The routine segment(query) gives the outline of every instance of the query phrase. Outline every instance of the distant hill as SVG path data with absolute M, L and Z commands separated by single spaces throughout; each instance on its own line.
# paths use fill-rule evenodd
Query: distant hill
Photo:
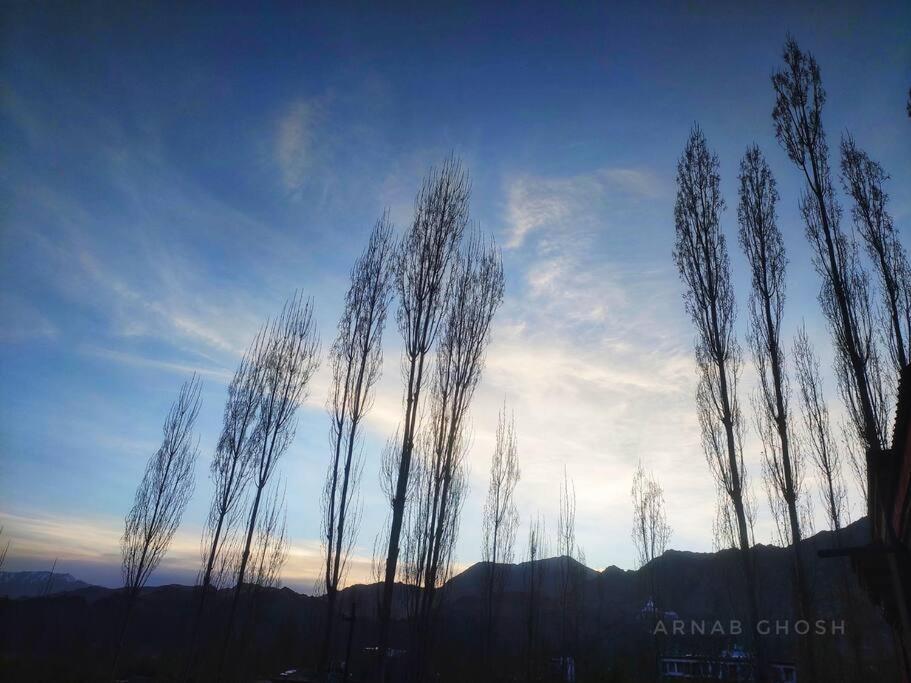
M 596 578 L 599 574 L 596 570 L 589 568 L 573 558 L 561 556 L 534 561 L 538 564 L 537 570 L 542 578 L 541 592 L 545 597 L 554 598 L 558 595 L 560 588 L 560 579 L 564 571 L 586 583 Z M 481 596 L 490 564 L 487 562 L 478 562 L 454 577 L 448 582 L 445 589 L 447 599 L 456 600 Z M 522 563 L 501 565 L 504 572 L 504 592 L 509 593 L 524 593 L 526 580 L 531 562 Z
M 0 597 L 27 598 L 72 592 L 91 601 L 117 590 L 86 583 L 67 573 L 54 573 L 43 571 L 0 572 Z M 613 565 L 600 572 L 582 564 L 574 558 L 562 556 L 537 560 L 538 571 L 543 578 L 542 592 L 545 598 L 555 598 L 560 590 L 560 577 L 565 565 L 569 573 L 587 585 L 608 586 L 613 596 L 632 590 L 643 570 L 623 570 Z M 733 550 L 705 553 L 670 549 L 654 561 L 655 572 L 668 575 L 673 594 L 685 575 L 709 576 L 720 565 L 726 565 L 737 552 Z M 489 562 L 477 562 L 450 579 L 443 589 L 447 601 L 470 600 L 480 598 Z M 780 586 L 779 575 L 782 569 L 787 573 L 788 548 L 759 544 L 755 548 L 762 578 L 771 585 Z M 504 591 L 508 593 L 523 593 L 530 562 L 500 565 L 505 574 Z M 353 600 L 366 604 L 376 603 L 381 583 L 352 585 L 342 591 L 342 602 Z M 803 551 L 812 565 L 817 565 L 816 550 L 834 546 L 832 531 L 823 531 L 802 541 Z M 865 516 L 843 529 L 843 542 L 849 545 L 864 545 L 869 534 L 869 527 Z M 191 587 L 174 584 L 144 589 L 146 594 L 162 591 L 187 589 Z M 692 597 L 709 591 L 708 585 L 693 591 L 694 585 L 687 584 L 687 590 L 681 593 Z M 286 587 L 283 592 L 304 596 Z M 409 590 L 408 586 L 401 586 L 400 594 Z
M 17 572 L 0 572 L 0 595 L 11 598 L 34 597 L 62 593 L 91 587 L 89 584 L 79 580 L 67 573 L 52 573 L 48 571 L 21 571 Z

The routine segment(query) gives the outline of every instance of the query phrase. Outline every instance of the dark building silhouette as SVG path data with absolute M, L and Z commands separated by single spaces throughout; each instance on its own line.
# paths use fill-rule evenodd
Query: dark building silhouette
M 867 455 L 868 499 L 868 516 L 870 520 L 871 538 L 868 545 L 843 551 L 824 551 L 819 554 L 831 556 L 842 554 L 850 555 L 855 572 L 875 603 L 881 607 L 886 618 L 897 632 L 903 651 L 903 682 L 911 683 L 911 582 L 911 558 L 908 551 L 911 546 L 911 364 L 901 372 L 891 448 L 882 451 L 870 450 Z
M 723 653 L 717 657 L 711 657 L 692 655 L 684 655 L 661 658 L 661 675 L 663 680 L 693 680 L 700 681 L 717 680 L 738 683 L 747 683 L 755 680 L 753 662 L 744 652 L 735 648 L 735 650 Z M 769 670 L 773 683 L 797 683 L 797 672 L 794 663 L 769 662 Z

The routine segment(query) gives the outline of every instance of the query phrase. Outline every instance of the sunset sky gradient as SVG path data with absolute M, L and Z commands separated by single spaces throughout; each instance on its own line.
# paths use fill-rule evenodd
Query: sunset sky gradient
M 192 582 L 198 565 L 200 534 L 211 491 L 207 476 L 230 376 L 258 326 L 297 288 L 313 297 L 325 352 L 332 340 L 351 266 L 384 208 L 400 232 L 409 224 L 415 191 L 427 168 L 453 150 L 472 172 L 472 218 L 502 246 L 507 283 L 482 382 L 471 411 L 470 491 L 463 515 L 456 562 L 466 566 L 480 558 L 481 514 L 498 410 L 504 400 L 515 410 L 521 461 L 519 555 L 523 555 L 529 517 L 541 513 L 555 530 L 559 481 L 566 467 L 578 494 L 577 535 L 589 566 L 634 567 L 629 490 L 637 458 L 653 469 L 664 485 L 674 548 L 710 551 L 715 489 L 698 440 L 692 331 L 672 258 L 675 162 L 695 121 L 719 154 L 742 342 L 748 286 L 746 263 L 736 241 L 736 173 L 747 144 L 757 142 L 780 184 L 779 219 L 790 261 L 785 330 L 788 343 L 803 318 L 827 369 L 832 349 L 815 297 L 819 287 L 797 208 L 802 180 L 773 137 L 771 77 L 788 31 L 818 58 L 829 99 L 823 112 L 831 146 L 845 130 L 890 172 L 891 209 L 906 248 L 911 248 L 911 126 L 904 108 L 911 79 L 911 3 L 877 3 L 803 3 L 771 12 L 769 3 L 538 3 L 430 10 L 417 3 L 391 12 L 368 4 L 276 3 L 269 14 L 224 4 L 181 9 L 150 3 L 128 12 L 114 3 L 14 3 L 1 10 L 0 146 L 0 521 L 11 544 L 6 569 L 49 569 L 52 563 L 84 580 L 114 586 L 120 581 L 118 536 L 146 461 L 160 443 L 162 421 L 183 380 L 196 371 L 203 381 L 196 491 L 175 541 L 151 583 Z M 319 500 L 328 453 L 327 368 L 324 362 L 300 415 L 297 437 L 282 462 L 292 546 L 284 583 L 309 591 L 319 560 Z M 401 337 L 391 319 L 386 329 L 384 372 L 368 422 L 362 494 L 364 513 L 350 579 L 363 579 L 387 508 L 378 485 L 379 455 L 402 415 Z M 745 457 L 757 491 L 759 542 L 771 542 L 773 531 L 760 481 L 759 451 L 750 421 Z M 740 384 L 745 403 L 757 380 L 749 362 Z M 834 378 L 828 371 L 825 390 L 840 414 Z

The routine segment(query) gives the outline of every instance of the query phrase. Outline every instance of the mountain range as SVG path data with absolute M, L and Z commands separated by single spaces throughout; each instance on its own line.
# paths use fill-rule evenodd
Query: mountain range
M 541 578 L 537 615 L 539 648 L 555 655 L 566 640 L 564 585 L 571 585 L 573 643 L 576 656 L 596 657 L 608 661 L 641 645 L 648 630 L 643 622 L 644 606 L 652 600 L 660 616 L 688 621 L 728 622 L 745 614 L 743 582 L 736 550 L 707 553 L 669 550 L 642 569 L 630 571 L 611 566 L 599 572 L 567 556 L 501 566 L 504 593 L 497 618 L 500 656 L 519 659 L 527 648 L 529 603 L 528 578 L 532 567 Z M 51 577 L 48 572 L 0 572 L 0 618 L 0 666 L 26 666 L 6 670 L 17 675 L 45 664 L 41 654 L 51 651 L 66 659 L 69 670 L 91 673 L 116 636 L 124 607 L 122 591 L 86 584 L 65 573 Z M 834 534 L 825 530 L 803 541 L 800 547 L 814 595 L 815 618 L 846 623 L 847 636 L 821 639 L 820 647 L 830 650 L 834 662 L 846 658 L 850 649 L 866 652 L 870 676 L 893 655 L 888 627 L 856 581 L 846 559 L 819 559 L 816 551 L 835 546 Z M 245 657 L 250 667 L 277 671 L 300 663 L 321 639 L 325 600 L 282 588 L 252 588 L 256 598 L 245 609 L 243 640 L 249 649 Z M 194 587 L 173 585 L 145 588 L 130 625 L 131 662 L 154 672 L 175 665 L 169 658 L 182 651 L 191 627 L 195 592 Z M 488 564 L 478 563 L 455 575 L 441 588 L 438 626 L 451 667 L 464 667 L 477 650 Z M 761 616 L 773 622 L 794 620 L 791 549 L 757 544 L 753 555 L 759 578 Z M 382 584 L 359 584 L 341 591 L 337 607 L 346 616 L 356 604 L 357 620 L 352 636 L 355 653 L 375 643 L 375 617 Z M 409 636 L 408 603 L 415 590 L 403 585 L 397 592 L 391 646 L 406 648 Z M 667 644 L 670 651 L 718 651 L 740 644 L 735 634 L 712 639 L 675 638 Z M 768 638 L 770 655 L 786 661 L 796 656 L 793 636 L 772 635 Z M 216 592 L 206 611 L 209 624 L 224 623 L 231 590 Z M 865 545 L 870 532 L 865 518 L 842 530 L 842 545 Z M 350 624 L 338 619 L 337 644 L 346 642 Z
M 58 573 L 47 571 L 30 571 L 8 572 L 0 571 L 0 596 L 12 598 L 32 597 L 53 595 L 88 588 L 90 584 L 77 579 L 68 573 Z

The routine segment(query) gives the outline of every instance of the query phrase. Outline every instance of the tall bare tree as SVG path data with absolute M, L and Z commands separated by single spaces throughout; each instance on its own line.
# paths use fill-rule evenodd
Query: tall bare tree
M 857 259 L 856 246 L 840 227 L 841 209 L 837 200 L 829 166 L 829 152 L 821 117 L 821 111 L 826 99 L 817 62 L 811 54 L 803 52 L 792 38 L 788 38 L 784 51 L 785 67 L 773 75 L 772 82 L 777 99 L 772 114 L 778 139 L 790 158 L 803 172 L 807 184 L 799 206 L 806 225 L 806 233 L 813 250 L 813 263 L 823 282 L 820 301 L 831 328 L 838 358 L 836 366 L 842 391 L 852 415 L 859 436 L 867 449 L 881 450 L 885 444 L 885 427 L 883 417 L 882 390 L 875 366 L 878 361 L 873 333 L 869 321 L 869 306 L 866 276 Z
M 822 484 L 820 498 L 824 508 L 829 528 L 835 532 L 837 545 L 841 543 L 840 534 L 847 516 L 847 494 L 842 466 L 841 452 L 833 434 L 827 405 L 824 397 L 819 363 L 806 332 L 802 325 L 794 342 L 794 355 L 801 405 L 805 438 Z
M 486 563 L 484 582 L 484 651 L 488 660 L 496 645 L 496 622 L 504 589 L 505 575 L 505 565 L 513 561 L 515 537 L 518 526 L 518 512 L 514 497 L 515 489 L 520 477 L 518 450 L 514 415 L 507 412 L 505 404 L 500 412 L 493 455 L 491 460 L 489 486 L 484 509 L 483 525 L 482 560 Z
M 828 408 L 825 400 L 819 363 L 803 324 L 794 341 L 794 357 L 803 417 L 804 439 L 808 447 L 820 481 L 819 498 L 824 510 L 828 529 L 834 532 L 835 548 L 843 547 L 842 529 L 848 518 L 848 498 L 843 469 L 843 450 L 833 434 Z M 853 619 L 858 610 L 855 580 L 849 566 L 843 564 L 840 571 L 839 593 L 849 619 Z M 858 623 L 849 623 L 849 641 L 853 655 L 851 663 L 855 680 L 862 680 L 864 653 L 862 642 L 862 629 Z M 858 441 L 855 428 L 846 426 L 845 432 L 848 446 L 856 450 Z M 858 460 L 857 473 L 863 475 L 860 485 L 865 491 L 865 458 L 862 466 Z
M 541 607 L 543 586 L 545 577 L 543 560 L 547 555 L 546 530 L 544 520 L 539 516 L 530 522 L 523 576 L 526 600 L 525 609 L 525 631 L 526 641 L 525 645 L 526 681 L 530 683 L 537 678 L 539 661 L 540 641 Z
M 494 316 L 502 301 L 504 285 L 501 257 L 495 245 L 484 240 L 478 232 L 472 232 L 457 257 L 452 269 L 450 301 L 443 324 L 431 387 L 429 424 L 425 428 L 421 451 L 422 475 L 412 517 L 412 562 L 416 564 L 420 601 L 418 622 L 425 658 L 429 653 L 437 588 L 448 578 L 466 481 L 463 464 L 468 438 L 466 421 L 470 404 L 482 374 Z
M 266 341 L 265 330 L 260 330 L 242 359 L 230 383 L 223 416 L 223 426 L 210 467 L 210 476 L 214 490 L 202 538 L 202 567 L 199 579 L 200 591 L 187 655 L 182 678 L 190 676 L 195 665 L 198 643 L 207 596 L 213 586 L 218 587 L 232 561 L 231 542 L 243 513 L 243 497 L 249 482 L 257 435 L 255 426 L 265 368 L 259 361 Z
M 565 678 L 568 673 L 569 658 L 575 645 L 573 637 L 577 622 L 577 611 L 579 596 L 576 591 L 577 585 L 576 577 L 578 573 L 574 564 L 578 551 L 575 534 L 576 500 L 575 486 L 564 467 L 564 475 L 559 492 L 559 509 L 556 544 L 559 555 L 560 625 L 560 656 L 561 676 Z
M 322 500 L 323 545 L 325 560 L 324 577 L 327 600 L 325 627 L 319 667 L 322 671 L 330 658 L 337 595 L 345 574 L 349 552 L 354 542 L 357 523 L 356 495 L 362 467 L 358 447 L 363 420 L 373 401 L 373 388 L 380 377 L 382 368 L 382 338 L 391 288 L 391 264 L 394 253 L 392 231 L 388 215 L 384 214 L 375 225 L 366 248 L 352 269 L 350 286 L 346 296 L 344 311 L 338 325 L 337 337 L 330 351 L 332 378 L 328 408 L 330 419 L 330 458 Z
M 112 668 L 112 678 L 116 673 L 130 617 L 138 595 L 164 556 L 177 529 L 194 489 L 194 469 L 199 449 L 193 438 L 193 429 L 200 405 L 200 383 L 195 376 L 183 384 L 176 401 L 172 405 L 164 423 L 162 444 L 148 462 L 136 492 L 133 505 L 125 520 L 125 529 L 121 539 L 122 567 L 126 597 L 126 609 Z
M 774 176 L 757 145 L 748 148 L 740 166 L 738 215 L 740 243 L 750 267 L 751 281 L 749 342 L 760 380 L 755 415 L 762 444 L 764 476 L 774 517 L 779 524 L 784 543 L 792 546 L 797 614 L 799 619 L 810 619 L 811 601 L 804 563 L 800 553 L 802 533 L 802 508 L 810 501 L 802 496 L 803 464 L 800 450 L 793 438 L 789 407 L 790 389 L 781 340 L 781 327 L 786 296 L 785 288 L 787 259 L 781 234 L 777 226 L 776 207 L 778 194 Z M 812 638 L 802 640 L 807 644 L 805 669 L 810 680 L 815 680 Z
M 401 432 L 401 445 L 397 457 L 397 471 L 385 565 L 384 583 L 379 614 L 379 671 L 382 675 L 387 644 L 393 596 L 415 439 L 419 428 L 419 411 L 427 361 L 437 336 L 451 293 L 449 274 L 468 220 L 470 185 L 468 175 L 457 159 L 450 157 L 440 166 L 430 170 L 416 199 L 414 220 L 400 247 L 395 276 L 395 286 L 399 301 L 397 321 L 404 340 L 403 373 L 405 379 L 404 422 Z
M 264 365 L 258 362 L 263 353 L 263 346 L 266 341 L 265 330 L 261 330 L 242 359 L 228 388 L 228 395 L 224 412 L 222 430 L 210 468 L 210 477 L 213 483 L 214 493 L 205 529 L 205 541 L 204 566 L 201 584 L 204 594 L 211 583 L 212 575 L 218 559 L 226 533 L 233 525 L 240 513 L 244 493 L 250 478 L 250 472 L 257 436 L 254 430 L 265 371 Z
M 841 144 L 842 181 L 846 191 L 853 200 L 852 216 L 877 273 L 881 289 L 883 317 L 888 331 L 885 335 L 891 358 L 896 369 L 896 377 L 911 360 L 911 270 L 906 252 L 898 238 L 892 218 L 887 209 L 888 196 L 884 186 L 889 177 L 882 166 L 857 147 L 852 136 L 844 135 Z
M 697 401 L 706 457 L 715 478 L 729 496 L 736 518 L 737 540 L 748 593 L 748 603 L 760 678 L 766 677 L 762 644 L 756 631 L 758 608 L 754 567 L 750 555 L 750 539 L 747 512 L 744 502 L 743 459 L 739 436 L 741 416 L 737 395 L 737 385 L 742 355 L 734 333 L 735 303 L 730 278 L 730 267 L 726 241 L 720 225 L 720 215 L 726 205 L 721 195 L 718 157 L 710 152 L 701 129 L 697 126 L 692 131 L 678 165 L 675 212 L 676 244 L 674 255 L 681 278 L 685 285 L 684 304 L 697 330 L 696 359 L 700 377 L 697 394 Z
M 657 566 L 655 560 L 665 552 L 671 533 L 671 528 L 667 521 L 663 490 L 652 471 L 647 471 L 640 459 L 634 474 L 631 492 L 633 512 L 632 537 L 637 553 L 637 565 L 644 577 L 652 624 L 654 653 L 657 675 L 660 652 L 657 629 L 657 620 L 661 618 L 660 608 L 662 604 Z
M 633 514 L 632 537 L 637 553 L 637 566 L 642 569 L 665 552 L 672 531 L 667 519 L 663 490 L 654 474 L 646 470 L 640 459 L 635 471 L 631 491 Z M 652 600 L 657 600 L 654 575 L 649 578 L 649 588 Z
M 800 203 L 807 234 L 814 251 L 814 264 L 823 281 L 820 301 L 831 328 L 836 354 L 836 368 L 840 389 L 858 437 L 868 455 L 878 456 L 887 448 L 888 402 L 889 391 L 883 377 L 881 353 L 878 349 L 867 275 L 859 262 L 856 243 L 840 228 L 840 210 L 835 195 L 828 159 L 829 152 L 821 119 L 821 111 L 825 101 L 819 67 L 811 54 L 802 52 L 794 40 L 789 37 L 784 50 L 785 68 L 773 75 L 772 82 L 776 95 L 773 117 L 778 138 L 792 160 L 803 172 L 807 188 Z M 898 632 L 905 672 L 911 675 L 911 621 L 906 610 L 900 610 L 902 626 Z M 894 585 L 900 585 L 900 569 L 894 555 L 888 555 L 887 560 Z M 894 530 L 887 523 L 886 533 L 894 536 Z M 881 510 L 869 510 L 871 514 L 888 514 Z M 904 599 L 897 597 L 897 604 L 902 605 Z M 846 185 L 852 187 L 849 174 Z
M 248 513 L 242 550 L 220 659 L 219 678 L 224 665 L 232 633 L 239 599 L 244 586 L 264 493 L 277 467 L 278 462 L 293 440 L 297 408 L 307 397 L 310 380 L 319 363 L 319 342 L 318 333 L 312 319 L 312 303 L 296 293 L 285 305 L 280 316 L 267 327 L 260 354 L 254 361 L 262 366 L 263 379 L 256 397 L 255 446 L 251 467 L 252 485 L 250 509 Z

